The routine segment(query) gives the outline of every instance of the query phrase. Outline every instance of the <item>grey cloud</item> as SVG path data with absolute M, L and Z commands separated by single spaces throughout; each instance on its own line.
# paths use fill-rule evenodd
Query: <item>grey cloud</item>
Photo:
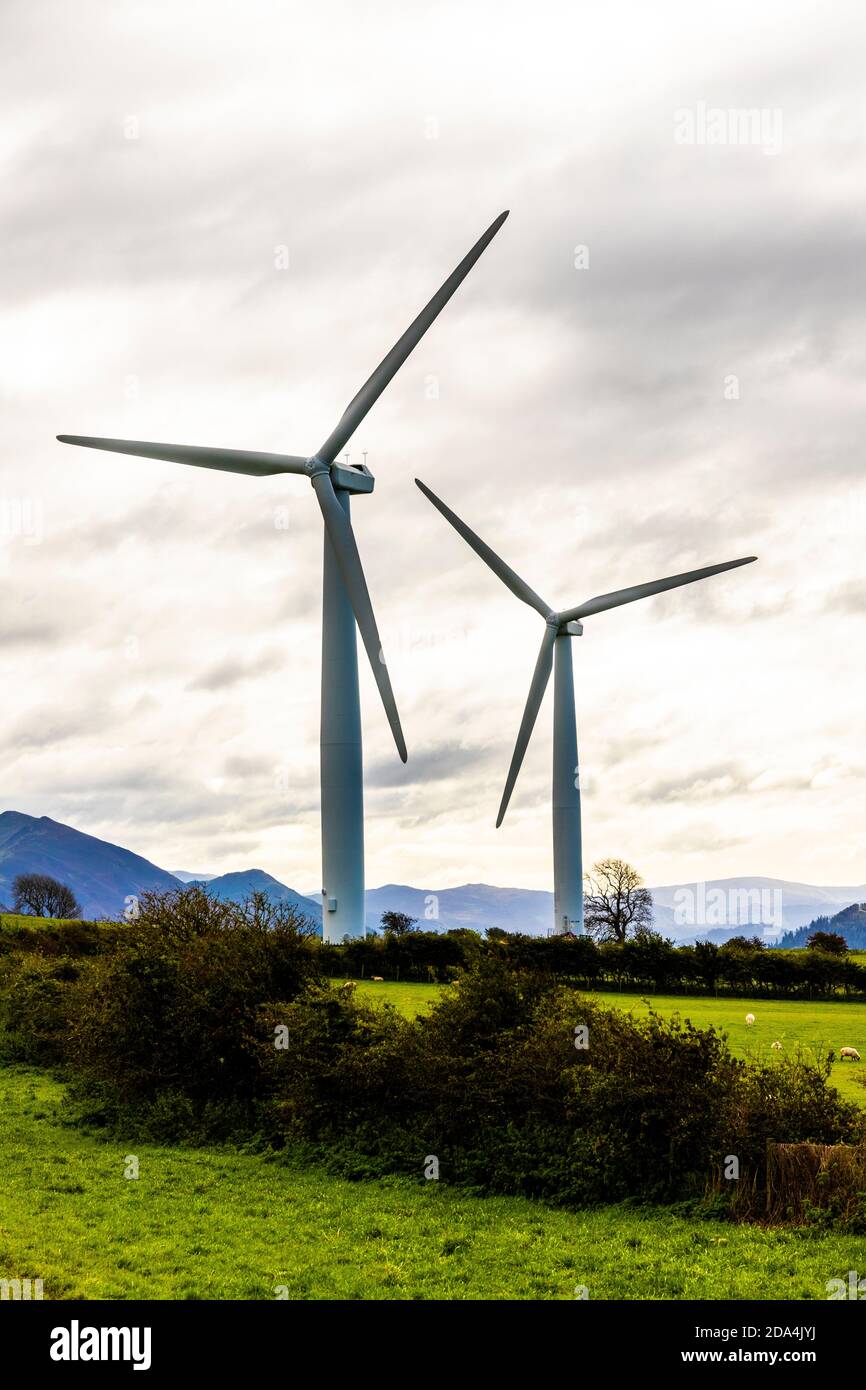
M 826 595 L 823 607 L 825 612 L 831 613 L 836 612 L 861 616 L 866 612 L 866 580 L 862 581 L 855 579 L 832 590 Z
M 454 743 L 444 743 L 412 754 L 408 763 L 404 765 L 395 757 L 377 761 L 365 771 L 365 783 L 370 788 L 411 788 L 413 784 L 429 785 L 475 774 L 476 770 L 489 768 L 494 761 L 495 751 L 488 747 L 470 746 Z
M 43 646 L 57 640 L 62 635 L 62 625 L 45 617 L 35 617 L 31 620 L 16 614 L 6 614 L 0 617 L 0 644 L 7 649 L 13 647 Z
M 641 804 L 664 803 L 692 803 L 704 801 L 721 801 L 745 795 L 755 797 L 770 796 L 780 792 L 790 793 L 813 790 L 817 777 L 829 770 L 827 766 L 807 766 L 800 772 L 775 772 L 772 768 L 756 767 L 747 769 L 738 763 L 720 763 L 643 783 L 627 794 L 627 799 Z M 842 776 L 853 775 L 854 769 L 835 765 L 832 770 Z
M 670 835 L 662 837 L 660 841 L 661 848 L 678 856 L 683 856 L 697 853 L 711 855 L 723 850 L 737 849 L 748 843 L 748 836 L 724 833 L 712 825 L 700 826 L 693 824 Z
M 635 788 L 631 799 L 643 804 L 658 802 L 688 802 L 714 800 L 735 795 L 747 791 L 751 778 L 736 764 L 721 763 L 664 778 L 660 778 Z
M 28 713 L 27 718 L 11 728 L 4 738 L 4 743 L 9 752 L 17 754 L 26 749 L 49 748 L 89 735 L 101 717 L 105 717 L 105 710 L 91 705 L 76 712 L 49 708 L 32 708 Z
M 235 754 L 226 758 L 221 766 L 223 775 L 233 778 L 243 778 L 269 776 L 274 777 L 274 765 L 273 760 L 260 756 Z
M 227 657 L 192 680 L 187 686 L 187 690 L 214 693 L 237 685 L 259 675 L 270 673 L 281 668 L 284 663 L 284 654 L 276 649 L 270 649 L 250 658 L 236 657 Z

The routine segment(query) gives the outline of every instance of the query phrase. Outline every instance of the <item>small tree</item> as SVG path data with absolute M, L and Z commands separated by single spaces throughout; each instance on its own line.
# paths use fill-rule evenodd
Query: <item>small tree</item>
M 488 941 L 503 943 L 507 943 L 509 936 L 507 931 L 497 926 L 490 926 L 485 929 L 485 935 Z
M 65 918 L 78 918 L 82 915 L 80 907 L 71 888 L 47 875 L 35 874 L 20 874 L 15 878 L 13 886 L 14 898 L 14 911 L 42 917 Z
M 416 923 L 417 919 L 399 911 L 385 911 L 381 917 L 382 926 L 387 935 L 402 937 L 411 933 Z
M 748 938 L 743 935 L 736 935 L 723 942 L 720 948 L 723 952 L 750 955 L 765 951 L 765 944 L 758 935 Z
M 718 962 L 719 948 L 714 942 L 698 940 L 692 949 L 696 977 L 709 988 L 714 988 L 718 977 L 720 967 Z
M 628 937 L 651 931 L 653 918 L 651 893 L 643 886 L 643 879 L 633 867 L 617 857 L 596 862 L 587 878 L 584 907 L 586 931 L 597 940 L 623 943 Z
M 807 949 L 823 951 L 827 953 L 839 956 L 846 955 L 848 951 L 848 945 L 844 936 L 838 933 L 818 930 L 810 935 L 806 943 Z

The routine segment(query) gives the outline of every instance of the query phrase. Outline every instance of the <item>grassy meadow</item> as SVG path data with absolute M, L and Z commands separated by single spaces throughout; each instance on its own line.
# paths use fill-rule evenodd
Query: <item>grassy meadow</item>
M 36 917 L 31 914 L 22 914 L 3 912 L 0 918 L 0 930 L 7 928 L 22 928 L 35 931 L 42 930 L 46 927 L 69 926 L 75 926 L 79 925 L 79 919 L 66 919 L 42 917 Z
M 0 1068 L 2 1194 L 0 1198 L 0 1278 L 42 1278 L 46 1299 L 273 1299 L 572 1300 L 583 1285 L 591 1299 L 825 1299 L 827 1280 L 866 1266 L 866 1238 L 781 1230 L 690 1219 L 665 1210 L 607 1207 L 572 1214 L 523 1199 L 479 1197 L 449 1189 L 446 1181 L 353 1181 L 235 1150 L 131 1146 L 140 1166 L 138 1180 L 123 1176 L 131 1147 L 95 1138 L 69 1125 L 64 1116 L 64 1085 L 43 1072 L 19 1067 Z

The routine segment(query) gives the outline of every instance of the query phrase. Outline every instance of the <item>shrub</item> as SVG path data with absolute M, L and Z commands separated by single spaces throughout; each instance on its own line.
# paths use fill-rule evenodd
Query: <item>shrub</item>
M 73 920 L 66 922 L 38 922 L 33 925 L 11 922 L 0 925 L 0 956 L 16 952 L 45 956 L 81 957 L 93 955 L 112 948 L 127 929 L 126 925 Z
M 259 1039 L 261 1002 L 292 999 L 318 974 L 308 943 L 308 927 L 285 905 L 274 906 L 257 897 L 243 907 L 215 901 L 199 888 L 143 896 L 139 920 L 129 926 L 115 949 L 94 959 L 71 989 L 66 1057 L 88 1077 L 105 1082 L 126 1099 L 154 1098 L 160 1091 L 172 1091 L 196 1101 L 252 1101 L 261 1095 L 263 1084 Z
M 54 1061 L 60 1053 L 60 1040 L 67 1026 L 67 1007 L 70 985 L 77 978 L 79 969 L 77 962 L 63 957 L 46 958 L 39 955 L 17 954 L 6 959 L 0 991 L 0 1040 L 4 1056 L 21 1061 Z
M 763 1192 L 767 1139 L 836 1142 L 855 1139 L 863 1132 L 863 1116 L 826 1086 L 826 1072 L 802 1062 L 759 1068 L 734 1059 L 720 1034 L 654 1015 L 641 1020 L 594 1004 L 537 972 L 515 971 L 504 962 L 487 961 L 463 979 L 430 1014 L 412 1021 L 331 997 L 311 996 L 298 1000 L 291 1010 L 291 1046 L 273 1072 L 286 1132 L 316 1146 L 323 1158 L 356 1164 L 360 1154 L 378 1170 L 420 1172 L 426 1156 L 436 1154 L 444 1177 L 483 1189 L 536 1196 L 573 1205 L 630 1198 L 674 1202 L 706 1191 L 726 1154 L 739 1154 L 746 1183 Z M 574 1029 L 588 1029 L 588 1047 L 576 1048 Z

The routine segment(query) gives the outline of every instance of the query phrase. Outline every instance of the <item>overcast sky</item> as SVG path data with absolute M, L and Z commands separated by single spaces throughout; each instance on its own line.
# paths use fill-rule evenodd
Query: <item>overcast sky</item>
M 541 619 L 507 592 L 413 486 L 419 475 L 557 608 L 613 588 L 748 554 L 760 563 L 587 621 L 574 650 L 587 862 L 612 853 L 631 859 L 650 883 L 757 873 L 838 885 L 864 882 L 866 497 L 864 459 L 866 106 L 863 3 L 506 4 L 272 3 L 5 0 L 0 23 L 0 162 L 2 166 L 0 552 L 3 718 L 0 730 L 0 807 L 54 817 L 138 851 L 166 868 L 216 872 L 258 866 L 305 892 L 320 886 L 318 761 L 321 517 L 304 478 L 258 480 L 61 447 L 55 433 L 85 433 L 311 454 L 373 367 L 500 209 L 512 216 L 350 443 L 352 463 L 366 453 L 377 487 L 353 506 L 356 529 L 408 743 L 409 765 L 400 765 L 368 670 L 361 670 L 367 794 L 367 881 L 442 887 L 469 881 L 552 888 L 550 801 L 552 696 L 549 692 L 503 828 L 494 819 L 541 635 Z

